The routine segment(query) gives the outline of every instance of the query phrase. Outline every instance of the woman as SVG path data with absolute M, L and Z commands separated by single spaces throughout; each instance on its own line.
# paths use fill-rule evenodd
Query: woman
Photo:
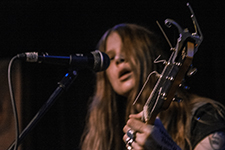
M 160 39 L 151 32 L 145 28 L 134 24 L 119 24 L 109 30 L 104 34 L 99 43 L 99 50 L 108 54 L 111 60 L 109 68 L 105 71 L 97 74 L 96 91 L 90 106 L 88 118 L 82 141 L 82 150 L 88 150 L 92 149 L 101 150 L 142 149 L 195 149 L 201 149 L 202 143 L 206 143 L 207 149 L 213 149 L 212 144 L 208 140 L 213 135 L 217 134 L 216 142 L 213 146 L 217 146 L 221 149 L 225 140 L 225 130 L 224 107 L 209 99 L 187 94 L 187 92 L 179 91 L 179 95 L 184 99 L 181 103 L 172 102 L 171 106 L 165 111 L 161 112 L 153 125 L 145 124 L 141 120 L 143 106 L 153 88 L 157 78 L 153 73 L 135 105 L 132 105 L 135 99 L 150 73 L 154 71 L 162 72 L 162 65 L 153 63 L 159 55 L 166 56 L 162 49 Z M 127 134 L 130 129 L 134 132 L 135 138 L 131 142 Z M 212 120 L 203 120 L 211 116 Z M 205 125 L 207 130 L 201 130 Z

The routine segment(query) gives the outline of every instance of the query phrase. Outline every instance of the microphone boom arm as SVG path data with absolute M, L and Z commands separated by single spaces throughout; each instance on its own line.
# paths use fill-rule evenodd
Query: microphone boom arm
M 19 146 L 22 141 L 23 141 L 26 136 L 35 126 L 46 113 L 54 103 L 60 95 L 62 95 L 63 92 L 67 90 L 76 78 L 77 77 L 77 73 L 76 71 L 71 69 L 63 78 L 60 82 L 57 83 L 59 84 L 58 86 L 46 102 L 39 110 L 30 122 L 21 133 L 19 136 L 18 143 Z M 13 150 L 13 149 L 15 145 L 15 140 L 8 149 L 9 150 Z

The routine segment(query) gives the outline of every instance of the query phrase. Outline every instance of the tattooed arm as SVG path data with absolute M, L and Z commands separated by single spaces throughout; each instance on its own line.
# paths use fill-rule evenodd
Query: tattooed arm
M 198 143 L 194 150 L 204 150 L 202 149 L 207 150 L 225 150 L 225 132 L 216 132 L 212 134 L 211 134 L 203 139 L 200 143 Z

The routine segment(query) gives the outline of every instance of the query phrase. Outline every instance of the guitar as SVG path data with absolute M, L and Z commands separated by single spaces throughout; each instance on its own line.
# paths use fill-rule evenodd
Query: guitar
M 166 19 L 165 21 L 165 25 L 169 28 L 173 25 L 177 28 L 179 32 L 179 36 L 175 48 L 172 48 L 172 53 L 168 61 L 164 62 L 165 66 L 156 83 L 153 90 L 150 95 L 143 108 L 143 121 L 149 124 L 153 124 L 157 115 L 159 114 L 159 112 L 168 108 L 170 104 L 173 100 L 177 90 L 181 84 L 183 79 L 190 67 L 192 63 L 193 58 L 198 49 L 199 46 L 203 40 L 203 36 L 200 29 L 193 11 L 190 5 L 188 3 L 187 5 L 189 8 L 192 15 L 191 16 L 195 29 L 195 33 L 190 33 L 185 29 L 184 31 L 180 26 L 180 25 L 173 20 L 171 19 Z

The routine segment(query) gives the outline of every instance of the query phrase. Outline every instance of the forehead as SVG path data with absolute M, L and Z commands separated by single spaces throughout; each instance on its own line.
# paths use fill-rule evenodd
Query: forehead
M 121 38 L 117 32 L 112 32 L 108 37 L 106 43 L 106 52 L 114 50 L 116 50 L 120 49 L 122 45 L 122 41 Z

